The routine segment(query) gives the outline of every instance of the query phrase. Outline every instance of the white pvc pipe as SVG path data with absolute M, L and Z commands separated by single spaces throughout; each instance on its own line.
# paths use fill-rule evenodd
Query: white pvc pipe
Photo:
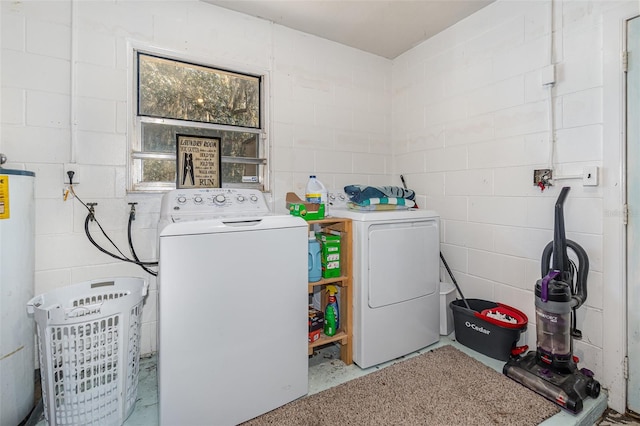
M 548 121 L 549 119 L 549 149 L 548 168 L 553 169 L 553 166 L 555 154 L 555 112 L 553 96 L 553 89 L 555 85 L 555 80 L 553 84 L 547 84 Z M 554 66 L 554 22 L 553 15 L 554 13 L 553 0 L 549 0 L 549 16 L 550 32 L 548 52 L 548 62 L 549 66 Z
M 76 163 L 77 143 L 77 58 L 78 54 L 77 17 L 77 0 L 70 0 L 71 6 L 71 18 L 70 61 L 70 133 L 71 139 L 70 146 L 69 159 L 70 163 Z

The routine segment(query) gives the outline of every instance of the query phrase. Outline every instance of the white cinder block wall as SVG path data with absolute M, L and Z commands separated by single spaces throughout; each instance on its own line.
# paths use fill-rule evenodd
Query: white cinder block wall
M 622 364 L 622 346 L 606 346 L 604 342 L 622 342 L 627 338 L 618 314 L 624 310 L 620 279 L 616 279 L 622 260 L 618 259 L 605 270 L 605 250 L 615 248 L 605 240 L 605 215 L 617 210 L 621 205 L 604 205 L 607 191 L 620 185 L 621 157 L 612 165 L 605 163 L 605 152 L 614 157 L 620 143 L 618 122 L 606 128 L 604 98 L 613 94 L 605 91 L 605 69 L 620 66 L 605 64 L 605 58 L 619 59 L 621 21 L 609 18 L 633 2 L 587 1 L 554 1 L 552 21 L 549 1 L 498 1 L 393 60 L 392 122 L 394 149 L 394 176 L 403 173 L 410 186 L 419 192 L 418 205 L 438 211 L 442 219 L 442 250 L 466 297 L 499 301 L 521 309 L 529 316 L 528 346 L 535 349 L 535 312 L 533 286 L 540 277 L 541 251 L 553 237 L 554 205 L 562 186 L 572 186 L 564 208 L 567 237 L 579 243 L 589 255 L 588 300 L 578 311 L 577 324 L 584 338 L 575 342 L 574 352 L 608 391 L 613 408 L 624 411 L 623 388 L 620 384 L 622 369 L 609 367 Z M 534 168 L 550 168 L 550 126 L 548 89 L 541 84 L 542 70 L 550 64 L 551 31 L 553 35 L 553 62 L 557 63 L 553 100 L 556 141 L 553 167 L 555 175 L 581 175 L 585 165 L 605 166 L 605 180 L 597 187 L 583 187 L 581 180 L 564 180 L 542 192 L 532 184 Z M 604 309 L 607 299 L 617 301 L 608 312 Z M 607 40 L 605 31 L 618 35 Z M 608 105 L 618 111 L 621 103 Z M 622 91 L 620 85 L 606 89 Z
M 131 45 L 152 47 L 182 54 L 191 59 L 242 71 L 264 73 L 269 91 L 268 127 L 271 158 L 271 184 L 277 209 L 284 211 L 284 194 L 292 190 L 303 196 L 309 173 L 315 173 L 329 187 L 339 187 L 349 183 L 382 184 L 388 181 L 391 157 L 390 94 L 392 61 L 198 1 L 76 1 L 0 1 L 2 37 L 2 97 L 0 150 L 10 158 L 5 167 L 36 171 L 36 294 L 89 279 L 118 276 L 138 276 L 148 278 L 151 290 L 143 314 L 142 353 L 156 351 L 156 280 L 134 265 L 116 261 L 94 249 L 84 234 L 85 209 L 77 201 L 62 201 L 65 164 L 73 162 L 78 175 L 77 193 L 84 202 L 98 202 L 96 215 L 109 235 L 128 253 L 126 230 L 130 202 L 138 202 L 133 234 L 134 243 L 141 259 L 156 259 L 156 227 L 159 215 L 160 195 L 128 194 L 126 188 L 127 137 L 132 96 Z
M 133 237 L 141 258 L 156 259 L 156 232 L 160 195 L 126 193 L 129 117 L 132 99 L 131 44 L 178 52 L 192 59 L 267 75 L 271 166 L 270 182 L 276 209 L 284 211 L 284 193 L 293 190 L 302 196 L 308 174 L 314 171 L 327 186 L 336 188 L 352 183 L 400 185 L 399 174 L 418 192 L 419 206 L 436 209 L 442 216 L 442 249 L 467 297 L 496 300 L 518 307 L 534 319 L 532 287 L 539 275 L 541 249 L 552 239 L 553 209 L 558 187 L 541 192 L 532 186 L 532 169 L 549 166 L 549 108 L 546 89 L 540 85 L 540 70 L 549 63 L 550 22 L 547 2 L 498 1 L 392 61 L 197 1 L 82 1 L 0 2 L 2 40 L 1 63 L 0 151 L 9 156 L 9 167 L 36 171 L 36 294 L 88 279 L 113 276 L 142 276 L 150 280 L 151 292 L 144 309 L 142 352 L 155 352 L 156 308 L 155 280 L 135 266 L 113 261 L 90 245 L 82 231 L 86 210 L 75 201 L 61 201 L 64 165 L 73 161 L 81 184 L 76 189 L 84 201 L 98 202 L 97 215 L 107 232 L 125 249 L 128 202 L 139 202 Z M 556 174 L 580 174 L 583 165 L 605 166 L 607 149 L 614 141 L 604 140 L 603 111 L 607 95 L 603 81 L 603 56 L 617 56 L 616 48 L 603 43 L 603 20 L 609 10 L 625 2 L 554 1 L 554 59 L 558 63 L 554 102 L 556 129 Z M 616 382 L 609 393 L 615 409 L 624 410 L 619 347 L 605 346 L 606 299 L 614 299 L 610 314 L 624 309 L 603 278 L 611 273 L 604 268 L 606 185 L 584 189 L 577 180 L 565 182 L 573 187 L 565 207 L 568 236 L 582 245 L 590 255 L 589 298 L 577 317 L 586 338 L 576 344 L 576 353 L 595 373 L 604 386 Z M 529 344 L 535 347 L 535 326 L 530 321 Z M 606 331 L 621 337 L 623 330 Z

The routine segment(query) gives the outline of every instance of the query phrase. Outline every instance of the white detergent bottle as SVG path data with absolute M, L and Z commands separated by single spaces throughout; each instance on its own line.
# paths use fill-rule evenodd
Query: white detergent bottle
M 328 192 L 325 186 L 317 179 L 315 175 L 310 175 L 309 179 L 306 186 L 306 190 L 305 197 L 307 202 L 313 203 L 324 204 L 325 216 L 328 216 Z

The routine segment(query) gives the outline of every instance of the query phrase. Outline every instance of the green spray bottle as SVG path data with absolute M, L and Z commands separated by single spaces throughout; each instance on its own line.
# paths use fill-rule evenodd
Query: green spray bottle
M 327 285 L 326 290 L 328 294 L 328 299 L 327 304 L 325 310 L 325 316 L 324 335 L 331 336 L 335 335 L 339 327 L 339 312 L 338 305 L 336 297 L 337 291 L 337 287 L 332 285 Z

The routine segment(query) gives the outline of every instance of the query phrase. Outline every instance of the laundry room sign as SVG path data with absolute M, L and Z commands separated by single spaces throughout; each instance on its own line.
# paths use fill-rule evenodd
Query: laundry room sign
M 177 147 L 177 177 L 176 188 L 217 188 L 221 187 L 221 171 L 220 138 L 203 137 L 188 135 L 177 135 L 176 145 Z

